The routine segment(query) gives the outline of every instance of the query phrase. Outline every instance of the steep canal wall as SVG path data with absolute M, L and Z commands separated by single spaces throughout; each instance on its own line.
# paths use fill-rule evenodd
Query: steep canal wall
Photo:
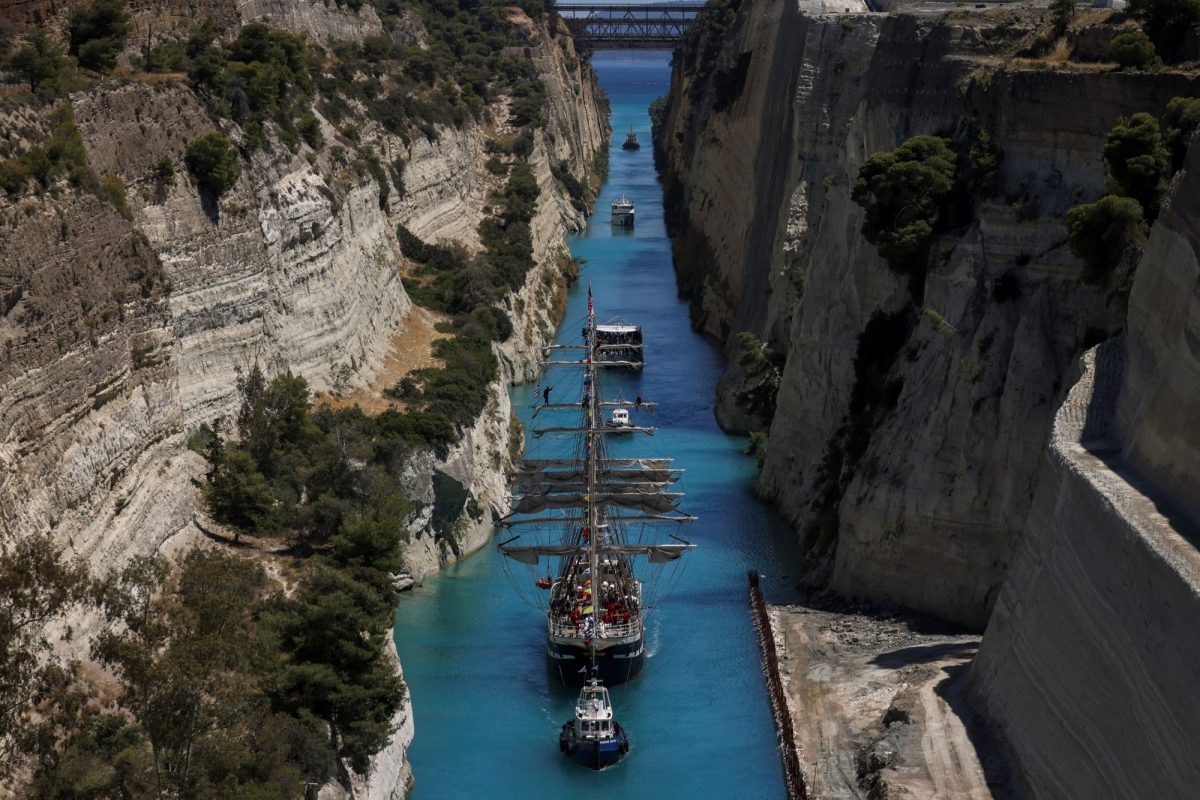
M 511 118 L 512 97 L 498 96 L 486 114 L 393 131 L 364 112 L 364 101 L 323 86 L 322 100 L 347 106 L 337 124 L 314 102 L 315 145 L 285 143 L 276 129 L 264 124 L 265 147 L 251 147 L 245 128 L 211 114 L 202 96 L 180 76 L 95 81 L 69 98 L 89 169 L 126 187 L 125 209 L 65 184 L 51 193 L 0 194 L 0 524 L 0 542 L 46 532 L 100 577 L 148 553 L 173 554 L 204 540 L 195 521 L 205 462 L 186 445 L 196 427 L 237 418 L 239 376 L 258 363 L 270 374 L 288 370 L 305 378 L 323 403 L 362 404 L 375 412 L 391 405 L 380 393 L 411 369 L 430 365 L 431 322 L 409 295 L 415 265 L 398 240 L 398 223 L 428 242 L 461 245 L 471 257 L 484 249 L 478 230 L 505 184 L 494 168 L 496 142 L 531 136 L 527 158 L 538 187 L 531 230 L 533 263 L 520 286 L 500 299 L 514 332 L 494 349 L 501 366 L 484 411 L 448 452 L 420 451 L 410 454 L 405 488 L 417 507 L 405 548 L 405 567 L 418 578 L 482 546 L 492 533 L 491 515 L 504 504 L 512 431 L 507 386 L 532 376 L 539 349 L 553 334 L 572 272 L 563 237 L 585 224 L 579 191 L 570 192 L 563 177 L 598 188 L 595 157 L 608 140 L 606 104 L 564 25 L 552 16 L 536 22 L 513 10 L 511 20 L 523 45 L 515 50 L 543 91 L 535 125 L 522 129 Z M 348 47 L 385 31 L 370 6 L 355 12 L 301 2 L 245 6 L 225 34 L 256 19 L 308 37 L 311 48 Z M 218 200 L 205 197 L 184 167 L 188 142 L 218 129 L 249 154 L 236 184 Z M 401 797 L 411 779 L 404 753 L 414 731 L 407 703 L 392 722 L 397 732 L 366 774 L 355 776 L 354 797 Z M 19 132 L 18 150 L 35 143 L 42 120 L 18 104 L 0 110 L 0 128 Z M 72 652 L 83 657 L 101 623 L 93 608 L 84 608 L 64 622 L 73 629 Z M 428 36 L 414 18 L 385 40 L 389 47 L 421 48 Z M 169 183 L 155 176 L 164 159 L 177 167 Z M 199 19 L 195 13 L 172 29 L 183 36 Z
M 1197 740 L 1192 692 L 1197 639 L 1194 528 L 1200 477 L 1196 470 L 1195 245 L 1195 178 L 1185 171 L 1151 236 L 1128 301 L 1085 283 L 1067 242 L 1066 212 L 1104 193 L 1104 137 L 1119 117 L 1143 111 L 1159 116 L 1173 96 L 1200 96 L 1200 81 L 1189 72 L 1135 73 L 1040 58 L 1011 58 L 1047 24 L 1037 13 L 1009 10 L 928 15 L 838 13 L 824 4 L 745 1 L 723 21 L 715 19 L 680 53 L 655 142 L 667 189 L 680 286 L 691 297 L 694 323 L 739 355 L 736 333 L 750 331 L 784 360 L 771 424 L 746 411 L 744 366 L 730 368 L 717 395 L 717 415 L 728 428 L 766 432 L 759 494 L 774 501 L 796 529 L 807 559 L 805 580 L 847 596 L 906 607 L 986 633 L 971 681 L 975 709 L 986 711 L 1013 749 L 1021 779 L 1034 796 L 1182 796 L 1196 779 L 1185 744 Z M 956 221 L 937 234 L 923 287 L 895 274 L 862 235 L 863 213 L 850 194 L 865 159 L 921 133 L 945 136 L 965 153 L 985 131 L 999 154 L 992 188 L 963 203 Z M 1065 41 L 1080 54 L 1087 39 L 1112 35 L 1107 15 L 1077 21 Z M 1111 420 L 1098 452 L 1084 443 L 1105 418 Z M 1092 403 L 1092 386 L 1110 399 Z
M 977 700 L 1006 733 L 1032 797 L 1098 796 L 1185 797 L 1200 780 L 1193 744 L 1200 739 L 1200 702 L 1194 690 L 1200 654 L 1200 432 L 1195 406 L 1200 395 L 1200 151 L 1193 147 L 1187 169 L 1151 237 L 1130 296 L 1129 327 L 1123 336 L 1089 351 L 1080 359 L 1079 376 L 1058 412 L 1025 531 L 971 674 Z

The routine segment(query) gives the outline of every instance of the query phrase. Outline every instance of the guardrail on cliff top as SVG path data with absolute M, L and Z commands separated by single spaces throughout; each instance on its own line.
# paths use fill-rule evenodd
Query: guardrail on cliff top
M 751 614 L 763 654 L 763 667 L 777 731 L 778 744 L 783 765 L 788 796 L 792 800 L 808 800 L 807 789 L 800 766 L 792 718 L 788 709 L 779 669 L 775 638 L 759 583 L 759 574 L 755 571 L 749 571 L 748 576 Z

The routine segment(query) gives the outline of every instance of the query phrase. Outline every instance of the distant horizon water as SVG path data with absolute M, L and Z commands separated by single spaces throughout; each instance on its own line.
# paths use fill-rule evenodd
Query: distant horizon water
M 646 637 L 649 657 L 642 677 L 611 689 L 616 719 L 628 730 L 632 748 L 621 764 L 599 773 L 569 762 L 558 750 L 558 728 L 571 716 L 576 692 L 550 679 L 545 664 L 544 617 L 525 604 L 511 583 L 493 543 L 402 596 L 396 615 L 395 637 L 414 706 L 415 739 L 408 753 L 416 781 L 414 800 L 585 798 L 612 800 L 673 800 L 677 799 L 776 800 L 786 797 L 772 716 L 749 612 L 746 571 L 754 568 L 764 574 L 764 590 L 786 599 L 800 560 L 794 534 L 771 508 L 754 497 L 755 461 L 743 453 L 745 439 L 720 432 L 713 414 L 714 390 L 723 365 L 719 348 L 691 329 L 687 305 L 678 295 L 663 218 L 661 186 L 652 162 L 648 104 L 669 89 L 669 53 L 661 51 L 596 51 L 591 60 L 612 107 L 610 169 L 587 230 L 569 241 L 572 254 L 586 262 L 581 278 L 571 291 L 559 341 L 576 342 L 590 284 L 601 321 L 617 315 L 644 328 L 647 366 L 641 375 L 619 375 L 606 384 L 611 393 L 639 394 L 662 405 L 653 418 L 656 435 L 614 445 L 616 452 L 671 456 L 686 471 L 679 487 L 687 493 L 681 507 L 701 518 L 681 533 L 699 546 L 687 556 L 674 590 L 648 619 Z M 623 192 L 637 205 L 637 227 L 630 233 L 609 225 L 609 203 Z M 511 389 L 512 404 L 528 429 L 535 385 L 531 383 Z M 638 152 L 621 150 L 624 135 L 632 126 L 643 146 Z

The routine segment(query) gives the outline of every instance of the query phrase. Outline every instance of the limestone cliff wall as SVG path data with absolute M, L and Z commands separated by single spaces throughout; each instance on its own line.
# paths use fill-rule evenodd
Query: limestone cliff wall
M 367 386 L 393 348 L 402 348 L 411 302 L 403 286 L 405 261 L 394 232 L 398 221 L 429 240 L 457 239 L 474 248 L 488 193 L 500 184 L 485 168 L 487 139 L 508 132 L 505 108 L 496 108 L 491 122 L 439 130 L 435 141 L 416 135 L 409 143 L 367 124 L 360 134 L 388 164 L 404 159 L 406 194 L 393 190 L 382 208 L 378 183 L 326 149 L 311 160 L 276 143 L 243 167 L 241 180 L 215 205 L 205 205 L 183 166 L 186 143 L 216 127 L 197 98 L 183 82 L 133 83 L 116 81 L 71 96 L 75 116 L 91 166 L 98 176 L 118 175 L 127 187 L 132 220 L 87 193 L 72 190 L 0 204 L 0 535 L 2 538 L 48 531 L 100 574 L 120 566 L 139 553 L 168 552 L 197 539 L 194 480 L 203 464 L 184 444 L 196 425 L 231 419 L 237 407 L 236 375 L 257 362 L 271 372 L 287 368 L 305 377 L 316 391 L 327 390 L 332 365 L 352 364 L 354 386 Z M 491 533 L 491 511 L 504 505 L 510 431 L 507 385 L 533 375 L 538 348 L 552 336 L 565 286 L 565 234 L 585 221 L 549 169 L 563 158 L 582 175 L 608 136 L 601 98 L 586 67 L 578 65 L 567 29 L 517 18 L 528 30 L 528 54 L 547 86 L 546 125 L 537 134 L 531 161 L 542 190 L 533 226 L 536 263 L 522 287 L 506 299 L 515 334 L 498 348 L 503 370 L 483 415 L 446 457 L 418 453 L 410 468 L 410 494 L 426 508 L 413 524 L 407 562 L 422 575 L 486 543 Z M 325 40 L 375 32 L 378 18 L 300 3 L 258 2 L 242 12 Z M 362 797 L 398 797 L 411 777 L 402 756 L 414 729 L 407 709 L 394 741 L 356 791 Z M 449 520 L 434 521 L 432 511 L 446 482 L 463 490 Z M 152 173 L 164 154 L 178 167 L 175 186 L 162 186 Z M 82 648 L 97 620 L 83 617 L 72 621 Z M 243 132 L 222 122 L 223 132 L 237 142 Z M 338 141 L 334 127 L 324 122 L 326 140 Z
M 1200 705 L 1194 689 L 1200 655 L 1200 520 L 1195 514 L 1200 475 L 1195 458 L 1200 438 L 1195 422 L 1200 395 L 1200 355 L 1194 334 L 1200 315 L 1200 271 L 1196 233 L 1200 218 L 1200 154 L 1193 150 L 1187 173 L 1154 230 L 1134 281 L 1127 334 L 1084 354 L 1077 380 L 1055 418 L 1050 446 L 1037 478 L 1037 491 L 1026 529 L 971 673 L 977 701 L 1005 735 L 1032 797 L 1190 797 L 1200 775 L 1192 744 L 1200 739 Z
M 657 141 L 677 233 L 677 269 L 700 328 L 720 338 L 749 329 L 787 356 L 758 492 L 774 501 L 799 530 L 810 558 L 810 579 L 828 581 L 842 593 L 898 603 L 978 628 L 984 627 L 1034 495 L 1034 479 L 1070 364 L 1086 345 L 1120 328 L 1123 314 L 1103 293 L 1080 285 L 1078 265 L 1066 247 L 1065 211 L 1102 191 L 1102 138 L 1117 116 L 1144 110 L 1160 113 L 1170 97 L 1198 92 L 1192 77 L 1057 70 L 1036 65 L 1007 67 L 996 54 L 1017 23 L 988 14 L 956 13 L 941 19 L 903 15 L 830 13 L 821 3 L 745 1 L 707 81 L 698 84 L 685 59 L 673 78 L 670 110 Z M 860 235 L 862 212 L 849 198 L 853 181 L 866 156 L 920 134 L 937 134 L 968 142 L 976 129 L 989 132 L 1003 152 L 995 191 L 979 199 L 960 227 L 939 236 L 923 297 L 917 299 Z M 856 373 L 861 337 L 880 313 L 906 320 L 876 344 L 896 357 Z M 718 391 L 719 417 L 735 430 L 753 424 L 732 403 L 738 379 L 736 367 Z M 887 385 L 891 398 L 855 419 L 850 400 L 867 380 Z

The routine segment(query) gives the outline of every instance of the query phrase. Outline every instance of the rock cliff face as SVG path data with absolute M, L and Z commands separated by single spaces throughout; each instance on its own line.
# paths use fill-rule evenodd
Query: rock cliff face
M 1200 390 L 1200 236 L 1200 153 L 1193 148 L 1187 173 L 1154 230 L 1133 284 L 1126 335 L 1085 353 L 1078 378 L 1055 418 L 1050 446 L 1037 478 L 1037 492 L 1024 534 L 971 674 L 977 700 L 1006 735 L 1032 796 L 1186 797 L 1191 795 L 1200 775 L 1192 744 L 1200 739 L 1200 705 L 1195 692 L 1196 665 L 1200 660 L 1200 493 L 1200 433 L 1195 412 Z
M 0 473 L 0 538 L 48 531 L 101 574 L 135 557 L 197 540 L 195 488 L 201 460 L 184 445 L 196 425 L 231 419 L 237 407 L 236 375 L 257 362 L 271 372 L 287 368 L 306 377 L 315 391 L 328 390 L 331 367 L 352 364 L 352 386 L 367 386 L 390 354 L 403 350 L 412 304 L 402 284 L 405 261 L 394 232 L 399 221 L 426 240 L 456 239 L 478 249 L 477 226 L 498 180 L 484 169 L 486 141 L 506 131 L 504 108 L 488 123 L 441 130 L 435 142 L 418 135 L 408 143 L 375 127 L 360 133 L 388 162 L 404 158 L 406 193 L 381 205 L 379 184 L 324 151 L 311 161 L 280 146 L 257 153 L 219 205 L 206 205 L 182 167 L 186 143 L 215 127 L 196 96 L 184 83 L 106 83 L 70 98 L 89 162 L 98 176 L 118 175 L 127 187 L 132 220 L 87 193 L 69 189 L 53 196 L 0 202 Z M 567 29 L 520 20 L 532 42 L 526 51 L 546 86 L 546 124 L 536 135 L 531 162 L 542 189 L 533 229 L 536 266 L 506 302 L 516 333 L 498 349 L 503 366 L 486 410 L 446 458 L 421 453 L 412 460 L 410 493 L 425 509 L 412 526 L 406 562 L 418 577 L 484 544 L 491 532 L 491 510 L 504 502 L 510 431 L 507 385 L 533 375 L 536 352 L 552 335 L 565 283 L 564 233 L 584 223 L 549 168 L 560 160 L 589 168 L 608 134 L 601 100 L 587 68 L 577 66 Z M 258 2 L 242 9 L 246 19 L 261 18 L 322 40 L 362 37 L 380 29 L 374 13 L 353 14 L 306 3 Z M 394 745 L 380 754 L 355 796 L 400 797 L 411 777 L 402 755 L 412 735 L 411 708 L 405 708 Z M 153 168 L 166 155 L 179 167 L 174 187 L 156 181 Z M 77 619 L 78 641 L 84 642 L 95 620 Z M 237 142 L 242 131 L 228 125 L 223 131 Z M 333 127 L 322 121 L 328 141 L 337 138 Z
M 1103 136 L 1119 115 L 1146 110 L 1160 114 L 1169 98 L 1199 89 L 1193 77 L 1074 71 L 1037 65 L 1006 67 L 996 53 L 1013 29 L 1012 17 L 952 13 L 942 19 L 901 15 L 827 14 L 819 3 L 772 4 L 746 0 L 704 82 L 685 59 L 674 75 L 670 108 L 657 140 L 678 236 L 680 286 L 691 293 L 697 326 L 720 338 L 749 329 L 787 356 L 759 488 L 799 529 L 810 558 L 810 578 L 829 581 L 840 593 L 895 602 L 980 629 L 988 618 L 1033 498 L 1035 477 L 1070 365 L 1085 347 L 1121 328 L 1123 312 L 1101 292 L 1080 285 L 1078 265 L 1066 246 L 1065 211 L 1101 192 Z M 861 236 L 862 211 L 850 198 L 851 185 L 866 157 L 922 133 L 948 136 L 963 146 L 978 131 L 988 131 L 1002 152 L 995 190 L 979 198 L 962 226 L 939 235 L 922 299 L 915 297 Z M 735 428 L 751 424 L 734 406 L 737 371 L 723 381 L 719 403 L 724 424 Z

